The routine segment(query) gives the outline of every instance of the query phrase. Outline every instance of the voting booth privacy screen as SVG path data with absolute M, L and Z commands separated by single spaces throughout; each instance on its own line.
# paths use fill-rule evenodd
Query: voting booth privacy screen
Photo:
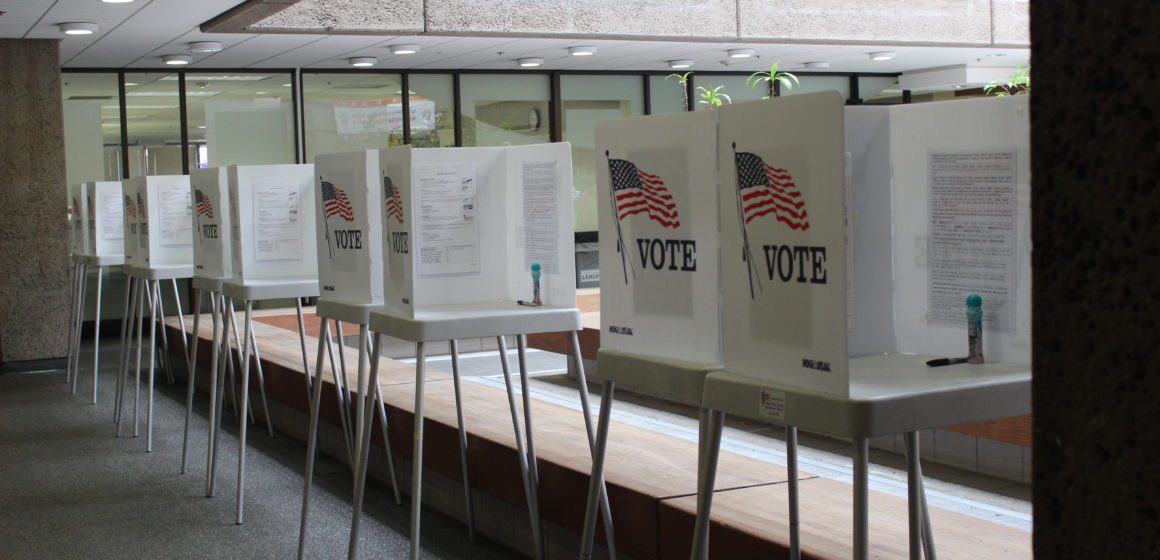
M 318 274 L 321 298 L 351 304 L 377 305 L 383 303 L 382 222 L 379 199 L 381 175 L 378 150 L 363 150 L 355 152 L 320 155 L 316 157 L 313 171 Z
M 86 255 L 88 246 L 87 215 L 83 193 L 83 185 L 79 184 L 68 185 L 70 228 L 69 226 L 70 244 L 70 252 L 75 255 Z
M 85 254 L 101 257 L 119 256 L 123 254 L 124 248 L 123 242 L 124 236 L 122 201 L 122 189 L 121 182 L 101 181 L 99 182 L 87 182 L 82 185 L 85 211 L 87 238 Z
M 601 327 L 602 348 L 642 355 L 712 365 L 722 364 L 719 300 L 716 112 L 706 111 L 600 121 L 596 127 L 598 210 L 600 233 Z
M 193 245 L 194 261 L 194 276 L 212 279 L 232 278 L 233 274 L 231 232 L 233 210 L 229 204 L 229 191 L 227 170 L 224 166 L 192 170 L 190 176 L 193 217 L 194 241 Z
M 314 185 L 314 166 L 309 164 L 296 165 L 232 165 L 226 168 L 230 212 L 232 273 L 235 281 L 318 279 L 317 241 L 315 236 Z
M 575 289 L 571 151 L 567 142 L 524 146 L 472 148 L 391 148 L 380 151 L 379 188 L 387 300 L 386 309 L 409 318 L 427 306 L 475 303 L 533 300 L 532 263 L 541 265 L 541 297 L 545 306 L 575 307 Z
M 190 190 L 189 176 L 183 175 L 147 176 L 125 181 L 135 183 L 137 201 L 138 249 L 136 265 L 146 267 L 169 266 L 192 266 L 193 258 L 192 205 L 189 194 Z

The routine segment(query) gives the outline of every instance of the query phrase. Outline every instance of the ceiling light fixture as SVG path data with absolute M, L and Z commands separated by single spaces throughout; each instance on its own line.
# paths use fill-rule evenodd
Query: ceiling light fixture
M 369 67 L 374 66 L 377 62 L 377 57 L 352 57 L 348 59 L 349 65 L 353 67 Z
M 680 60 L 672 60 L 668 61 L 669 67 L 672 69 L 685 69 L 689 68 L 693 66 L 694 62 L 693 60 L 682 59 Z
M 192 57 L 188 55 L 165 55 L 161 57 L 163 62 L 167 65 L 180 66 L 187 65 L 192 62 Z
M 188 51 L 196 53 L 213 53 L 222 51 L 223 47 L 222 42 L 212 41 L 199 41 L 195 42 L 188 43 Z
M 730 58 L 748 58 L 752 57 L 756 55 L 756 51 L 754 49 L 746 48 L 740 48 L 738 49 L 731 49 L 727 50 L 727 53 Z
M 421 49 L 419 45 L 415 44 L 399 44 L 397 45 L 390 45 L 388 48 L 389 52 L 396 55 L 417 54 Z
M 98 24 L 89 22 L 70 22 L 66 23 L 62 23 L 58 26 L 61 32 L 67 35 L 90 35 L 96 33 L 99 29 Z
M 869 56 L 871 60 L 879 61 L 892 60 L 898 54 L 894 51 L 877 51 L 875 52 L 870 52 Z
M 829 62 L 821 61 L 816 61 L 814 62 L 807 62 L 804 64 L 804 68 L 809 69 L 827 69 L 831 66 Z
M 100 0 L 104 3 L 130 3 L 134 1 L 135 0 Z
M 571 56 L 589 56 L 597 54 L 597 47 L 593 46 L 576 46 L 567 48 Z
M 536 67 L 541 66 L 544 62 L 544 58 L 532 57 L 527 58 L 521 58 L 517 60 L 519 67 Z

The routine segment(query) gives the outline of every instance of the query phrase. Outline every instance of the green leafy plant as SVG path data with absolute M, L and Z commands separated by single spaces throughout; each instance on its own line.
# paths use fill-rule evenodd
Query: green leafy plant
M 721 106 L 727 103 L 731 103 L 731 99 L 729 95 L 722 92 L 723 86 L 716 86 L 711 89 L 700 87 L 697 88 L 700 96 L 698 103 L 706 105 L 708 109 L 713 109 Z
M 775 83 L 780 85 L 782 90 L 788 93 L 792 90 L 795 85 L 800 85 L 800 82 L 796 75 L 788 72 L 779 71 L 779 62 L 774 61 L 768 72 L 755 72 L 748 77 L 746 81 L 747 85 L 752 89 L 756 89 L 760 85 L 764 85 L 774 96 L 778 95 L 777 88 L 772 87 Z M 767 99 L 768 95 L 762 98 Z
M 688 84 L 693 72 L 691 71 L 681 74 L 676 72 L 665 77 L 665 81 L 667 81 L 671 78 L 675 78 L 681 90 L 684 101 L 684 105 L 682 110 L 686 110 L 689 106 L 688 88 Z
M 1031 91 L 1030 65 L 1019 65 L 1008 79 L 1007 83 L 996 80 L 989 83 L 983 88 L 987 95 L 1001 96 L 1018 95 L 1029 95 Z

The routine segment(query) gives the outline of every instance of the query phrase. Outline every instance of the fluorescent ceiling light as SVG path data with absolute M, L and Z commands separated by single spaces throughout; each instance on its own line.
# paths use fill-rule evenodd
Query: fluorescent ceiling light
M 593 46 L 575 46 L 573 47 L 569 47 L 568 52 L 573 56 L 589 56 L 597 54 L 597 47 Z
M 97 23 L 85 22 L 71 22 L 58 24 L 60 31 L 67 35 L 90 35 L 96 33 L 99 29 Z
M 369 67 L 374 66 L 377 62 L 377 57 L 352 57 L 348 59 L 349 65 L 353 67 Z
M 124 94 L 128 97 L 175 97 L 179 95 L 179 93 L 175 91 L 171 92 L 167 91 L 135 91 Z M 218 95 L 222 92 L 217 91 L 197 90 L 188 90 L 186 93 L 187 96 L 213 96 Z
M 127 109 L 177 109 L 179 105 L 127 105 Z M 119 105 L 103 105 L 102 110 L 119 110 Z
M 672 69 L 684 69 L 689 68 L 693 66 L 694 62 L 693 60 L 687 60 L 683 59 L 681 60 L 672 60 L 668 61 L 669 67 Z
M 399 44 L 397 45 L 390 45 L 388 48 L 389 52 L 397 55 L 414 54 L 420 52 L 420 46 L 416 44 Z
M 527 58 L 521 58 L 517 60 L 519 67 L 536 67 L 541 66 L 544 62 L 544 58 L 532 57 Z
M 104 3 L 114 3 L 112 4 L 121 3 L 130 3 L 134 1 L 135 0 L 100 0 Z
M 756 55 L 756 51 L 754 49 L 746 48 L 740 48 L 738 49 L 731 49 L 727 50 L 727 54 L 732 58 L 748 58 L 752 57 Z
M 894 51 L 877 51 L 875 52 L 870 52 L 869 55 L 870 59 L 877 61 L 882 61 L 894 59 L 897 53 Z
M 163 62 L 167 65 L 180 66 L 189 65 L 192 61 L 192 57 L 188 55 L 165 55 L 161 57 Z
M 202 75 L 186 74 L 187 81 L 236 81 L 240 82 L 259 81 L 266 79 L 271 76 L 251 75 Z M 177 81 L 180 79 L 175 75 L 168 75 L 159 79 L 163 81 Z
M 223 48 L 222 42 L 212 41 L 198 41 L 189 43 L 187 49 L 189 52 L 200 53 L 209 53 L 220 52 Z
M 831 66 L 829 62 L 819 61 L 814 62 L 807 62 L 803 65 L 807 69 L 827 69 Z

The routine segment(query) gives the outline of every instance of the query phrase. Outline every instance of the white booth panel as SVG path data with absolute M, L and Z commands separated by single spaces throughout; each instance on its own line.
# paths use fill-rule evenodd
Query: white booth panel
M 294 165 L 229 166 L 227 171 L 232 215 L 238 218 L 233 224 L 232 252 L 234 278 L 242 281 L 264 280 L 318 279 L 317 243 L 314 220 L 314 166 L 310 164 Z
M 194 276 L 204 278 L 233 278 L 232 249 L 232 230 L 234 209 L 229 205 L 229 193 L 227 171 L 225 167 L 212 167 L 212 168 L 192 170 L 190 174 L 191 193 L 194 210 L 192 215 L 195 241 L 193 246 L 194 262 Z
M 318 155 L 315 160 L 314 179 L 317 255 L 321 298 L 351 304 L 379 305 L 383 302 L 382 253 L 382 222 L 380 204 L 381 189 L 378 185 L 381 179 L 378 150 L 365 150 L 354 152 Z
M 192 266 L 193 258 L 192 203 L 190 192 L 189 176 L 183 175 L 144 176 L 137 187 L 139 235 L 141 251 L 137 264 L 141 266 Z
M 122 203 L 122 182 L 110 181 L 84 183 L 88 222 L 89 254 L 102 257 L 119 256 L 124 253 L 124 231 Z

